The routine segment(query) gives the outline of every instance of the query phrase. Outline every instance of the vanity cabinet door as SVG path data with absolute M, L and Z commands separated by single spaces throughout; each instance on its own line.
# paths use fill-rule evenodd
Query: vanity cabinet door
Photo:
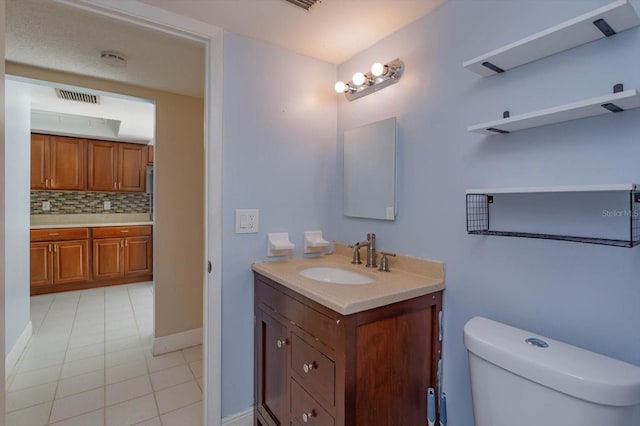
M 287 327 L 262 310 L 256 309 L 256 353 L 257 409 L 269 426 L 284 425 L 288 423 L 286 417 L 288 412 L 287 395 L 287 362 L 290 344 Z

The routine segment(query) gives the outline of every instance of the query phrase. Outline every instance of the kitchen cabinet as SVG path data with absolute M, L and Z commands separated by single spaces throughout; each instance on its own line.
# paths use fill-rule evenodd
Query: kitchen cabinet
M 154 163 L 154 146 L 152 145 L 148 145 L 147 148 L 147 164 L 149 165 L 153 165 Z
M 126 278 L 140 276 L 147 276 L 152 274 L 152 245 L 151 226 L 118 226 L 114 227 L 98 227 L 92 229 L 93 245 L 93 279 L 98 280 L 107 280 L 117 278 Z
M 147 153 L 145 145 L 93 140 L 89 140 L 87 151 L 88 164 L 87 171 L 88 190 L 99 191 L 145 192 Z
M 38 134 L 31 134 L 31 189 L 72 190 L 85 190 L 85 175 L 86 139 Z
M 255 388 L 256 394 L 255 425 L 262 426 L 310 424 L 328 426 L 351 426 L 426 425 L 426 393 L 428 388 L 437 386 L 437 360 L 440 354 L 439 325 L 438 320 L 442 305 L 442 292 L 437 292 L 348 315 L 342 315 L 256 272 L 255 277 Z
M 40 294 L 44 292 L 55 291 L 53 287 L 65 284 L 81 282 L 89 279 L 88 228 L 74 228 L 72 229 L 57 229 L 31 230 L 30 259 L 30 279 L 32 294 Z

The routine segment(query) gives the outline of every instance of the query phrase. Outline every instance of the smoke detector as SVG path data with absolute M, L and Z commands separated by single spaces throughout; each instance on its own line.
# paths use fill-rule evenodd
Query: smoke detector
M 100 56 L 102 61 L 107 64 L 114 67 L 122 67 L 126 66 L 127 62 L 126 56 L 120 53 L 113 51 L 102 51 Z

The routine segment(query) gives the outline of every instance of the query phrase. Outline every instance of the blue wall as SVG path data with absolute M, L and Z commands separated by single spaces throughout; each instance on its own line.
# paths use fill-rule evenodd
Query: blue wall
M 615 83 L 622 82 L 626 88 L 640 88 L 640 30 L 636 28 L 485 79 L 461 67 L 464 61 L 611 2 L 605 0 L 561 1 L 459 1 L 449 0 L 433 12 L 370 47 L 339 67 L 336 78 L 348 81 L 353 72 L 367 69 L 374 62 L 402 58 L 407 69 L 400 83 L 350 103 L 339 96 L 336 163 L 340 172 L 343 130 L 392 116 L 398 117 L 398 216 L 396 222 L 344 218 L 342 214 L 340 181 L 334 199 L 332 215 L 336 239 L 349 242 L 361 239 L 368 232 L 376 232 L 380 249 L 444 261 L 446 268 L 444 366 L 444 386 L 449 398 L 450 426 L 473 425 L 466 352 L 462 342 L 462 327 L 472 316 L 481 315 L 635 364 L 640 365 L 640 280 L 638 273 L 640 250 L 555 241 L 466 235 L 464 193 L 467 188 L 640 182 L 640 109 L 491 137 L 466 132 L 467 126 L 500 118 L 505 109 L 514 115 L 607 94 Z M 606 203 L 597 208 L 617 208 Z
M 251 262 L 267 260 L 267 232 L 288 232 L 296 247 L 294 255 L 302 256 L 303 231 L 323 229 L 326 238 L 333 238 L 329 224 L 329 202 L 337 184 L 335 178 L 336 126 L 337 106 L 332 88 L 335 81 L 335 66 L 315 59 L 298 55 L 230 33 L 224 33 L 223 200 L 223 263 L 222 274 L 223 336 L 222 409 L 225 417 L 248 409 L 253 403 L 253 274 L 250 268 Z M 259 234 L 235 234 L 235 211 L 239 208 L 256 208 L 260 210 Z
M 295 255 L 302 255 L 302 231 L 322 228 L 326 238 L 348 242 L 361 240 L 367 232 L 376 232 L 380 248 L 418 257 L 441 260 L 446 263 L 444 385 L 449 398 L 450 426 L 471 426 L 472 418 L 466 352 L 462 342 L 462 327 L 471 316 L 482 315 L 640 365 L 640 280 L 637 275 L 640 250 L 553 241 L 466 235 L 464 193 L 466 188 L 638 182 L 640 109 L 512 133 L 506 136 L 485 137 L 465 131 L 469 125 L 496 119 L 507 109 L 514 115 L 610 93 L 613 84 L 623 82 L 626 88 L 640 88 L 640 30 L 636 28 L 485 79 L 461 67 L 466 60 L 606 4 L 607 0 L 554 1 L 500 0 L 449 0 L 431 13 L 381 41 L 338 67 L 288 52 L 230 33 L 224 33 L 223 201 L 223 416 L 245 411 L 253 402 L 253 282 L 250 263 L 266 259 L 266 233 L 288 231 L 296 245 Z M 398 216 L 395 222 L 345 218 L 342 214 L 342 131 L 392 116 L 398 117 Z M 407 71 L 398 84 L 350 103 L 330 91 L 336 79 L 348 80 L 355 70 L 366 70 L 373 63 L 398 57 L 405 61 Z M 259 234 L 233 234 L 235 208 L 260 208 Z M 602 209 L 616 209 L 605 196 Z

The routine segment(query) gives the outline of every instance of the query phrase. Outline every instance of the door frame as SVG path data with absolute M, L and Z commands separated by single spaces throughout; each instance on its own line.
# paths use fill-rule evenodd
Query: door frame
M 223 30 L 217 27 L 149 5 L 132 0 L 53 0 L 56 2 L 144 27 L 201 43 L 205 46 L 206 63 L 205 80 L 204 150 L 205 156 L 204 214 L 205 238 L 205 256 L 203 260 L 203 371 L 204 378 L 203 401 L 203 426 L 221 426 L 221 379 L 222 363 L 221 359 L 222 329 L 221 301 L 222 293 L 222 153 L 222 56 Z M 213 273 L 208 272 L 207 261 L 213 264 Z

